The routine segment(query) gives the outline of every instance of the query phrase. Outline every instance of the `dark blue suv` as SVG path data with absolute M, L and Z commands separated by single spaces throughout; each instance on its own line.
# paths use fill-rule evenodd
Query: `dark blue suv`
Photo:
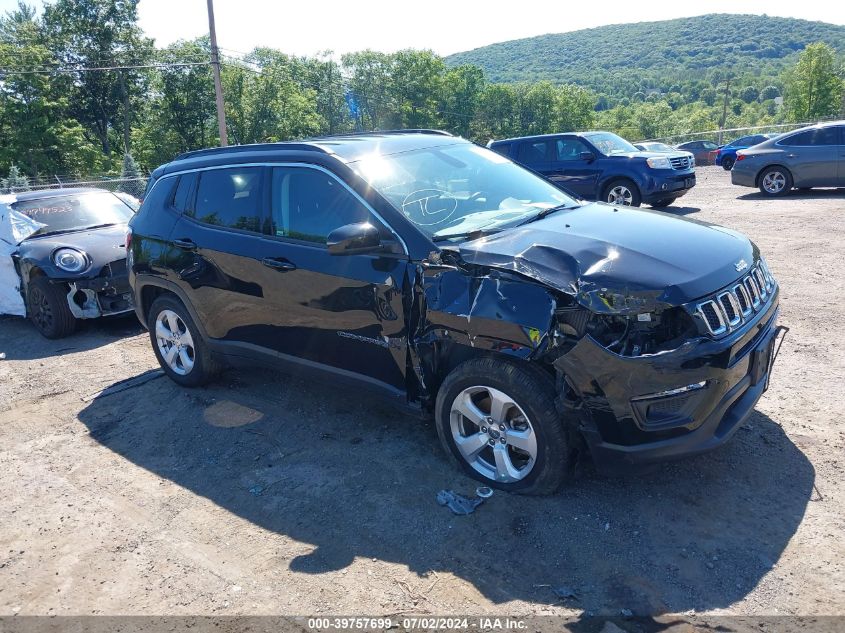
M 641 151 L 624 139 L 610 132 L 595 132 L 555 134 L 514 138 L 489 142 L 489 148 L 526 166 L 561 187 L 582 198 L 629 206 L 639 206 L 642 202 L 655 207 L 666 207 L 695 186 L 694 157 L 688 152 L 661 153 Z

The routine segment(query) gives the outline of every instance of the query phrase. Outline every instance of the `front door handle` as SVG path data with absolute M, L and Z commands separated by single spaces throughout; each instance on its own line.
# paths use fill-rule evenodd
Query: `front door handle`
M 181 249 L 191 251 L 196 250 L 197 246 L 195 242 L 188 238 L 184 238 L 180 239 L 174 239 L 173 242 L 175 246 Z
M 283 271 L 296 270 L 296 265 L 286 260 L 282 259 L 268 258 L 261 259 L 264 265 L 277 270 Z

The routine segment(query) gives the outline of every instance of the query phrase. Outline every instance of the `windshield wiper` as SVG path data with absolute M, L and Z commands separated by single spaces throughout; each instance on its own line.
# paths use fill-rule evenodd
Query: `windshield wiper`
M 576 208 L 578 205 L 571 206 L 566 203 L 559 205 L 542 209 L 542 210 L 516 225 L 517 226 L 521 226 L 536 221 L 540 220 L 557 211 Z
M 34 233 L 29 237 L 39 237 L 48 236 L 71 233 L 93 229 L 102 228 L 119 224 L 120 223 L 106 223 L 92 226 L 78 227 L 67 229 L 59 229 L 51 231 L 39 232 Z
M 458 238 L 466 238 L 471 240 L 478 239 L 482 237 L 500 232 L 503 229 L 474 229 L 476 230 L 466 232 L 438 235 L 432 237 L 432 241 L 436 243 Z

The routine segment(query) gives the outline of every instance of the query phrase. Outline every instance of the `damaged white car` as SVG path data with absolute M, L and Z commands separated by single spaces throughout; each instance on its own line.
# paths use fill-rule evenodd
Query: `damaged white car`
M 86 188 L 24 192 L 0 197 L 0 313 L 28 316 L 40 333 L 48 338 L 61 338 L 72 333 L 78 320 L 125 313 L 134 309 L 127 279 L 125 249 L 127 224 L 134 210 L 116 194 L 103 190 Z

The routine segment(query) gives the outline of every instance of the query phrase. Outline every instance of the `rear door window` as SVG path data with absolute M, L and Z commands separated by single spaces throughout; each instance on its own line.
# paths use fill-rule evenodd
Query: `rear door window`
M 837 145 L 840 143 L 837 129 L 832 127 L 828 127 L 805 131 L 777 141 L 779 145 L 788 146 L 820 146 Z
M 543 163 L 548 160 L 549 150 L 549 141 L 527 141 L 520 144 L 517 159 L 520 162 L 527 165 L 534 165 Z
M 263 168 L 257 167 L 216 169 L 200 172 L 194 209 L 189 212 L 196 220 L 211 225 L 256 232 L 261 232 L 263 188 Z

